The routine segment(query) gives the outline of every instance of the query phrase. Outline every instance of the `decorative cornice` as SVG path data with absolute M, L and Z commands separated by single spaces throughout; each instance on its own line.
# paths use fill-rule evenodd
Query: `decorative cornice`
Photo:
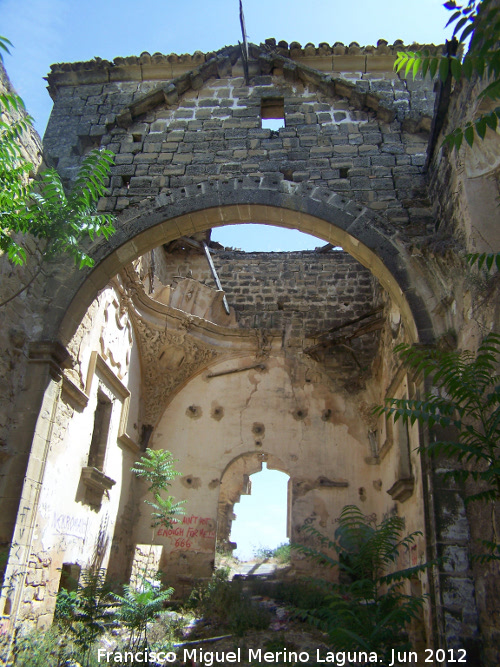
M 136 118 L 159 105 L 174 106 L 187 90 L 198 90 L 210 77 L 221 78 L 234 75 L 233 69 L 241 55 L 240 46 L 231 46 L 205 55 L 198 51 L 193 56 L 172 54 L 166 57 L 158 53 L 151 56 L 146 51 L 138 57 L 118 58 L 112 62 L 99 59 L 81 63 L 53 65 L 47 79 L 51 96 L 55 98 L 59 86 L 105 83 L 116 81 L 163 81 L 160 85 L 124 109 L 116 118 L 116 124 L 127 128 Z M 394 116 L 394 111 L 385 105 L 381 98 L 373 93 L 365 94 L 356 89 L 355 85 L 340 78 L 340 72 L 392 72 L 397 52 L 402 50 L 424 48 L 416 44 L 406 48 L 399 40 L 390 47 L 385 40 L 378 40 L 377 47 L 371 46 L 361 47 L 354 41 L 348 47 L 338 42 L 331 47 L 324 42 L 317 48 L 310 43 L 303 49 L 298 42 L 276 44 L 275 40 L 267 40 L 264 45 L 249 44 L 250 76 L 280 72 L 286 80 L 316 87 L 326 95 L 346 98 L 353 107 L 359 109 L 368 108 L 374 110 L 382 122 L 390 122 Z M 441 46 L 425 45 L 430 52 L 441 50 Z
M 196 50 L 193 54 L 164 54 L 157 52 L 152 55 L 145 51 L 139 56 L 117 57 L 112 61 L 105 60 L 97 57 L 93 60 L 70 63 L 58 63 L 51 65 L 51 71 L 47 78 L 50 86 L 52 76 L 59 73 L 98 71 L 115 71 L 110 80 L 120 80 L 117 75 L 124 74 L 128 68 L 141 68 L 144 74 L 152 74 L 162 68 L 166 71 L 170 69 L 173 73 L 178 66 L 186 72 L 233 49 L 240 49 L 240 46 L 229 46 L 217 51 L 204 53 Z M 282 56 L 296 60 L 314 57 L 323 58 L 360 55 L 380 57 L 389 56 L 396 56 L 399 51 L 415 51 L 425 48 L 431 53 L 437 53 L 442 49 L 442 45 L 423 45 L 415 43 L 406 46 L 401 40 L 396 40 L 392 45 L 383 39 L 379 39 L 376 46 L 372 45 L 361 46 L 356 42 L 351 42 L 348 46 L 339 41 L 331 45 L 323 41 L 317 46 L 310 42 L 303 46 L 298 42 L 294 41 L 290 43 L 282 40 L 277 43 L 275 39 L 270 38 L 256 47 L 261 50 L 272 51 Z

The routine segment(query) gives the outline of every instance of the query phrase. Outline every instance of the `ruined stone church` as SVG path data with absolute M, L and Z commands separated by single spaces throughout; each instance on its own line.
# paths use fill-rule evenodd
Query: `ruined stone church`
M 413 591 L 428 594 L 420 645 L 467 649 L 470 665 L 494 664 L 500 636 L 499 578 L 496 566 L 471 564 L 474 539 L 495 539 L 495 517 L 479 508 L 465 508 L 462 490 L 439 474 L 441 464 L 416 452 L 430 435 L 423 429 L 374 416 L 373 409 L 388 397 L 417 398 L 426 390 L 424 379 L 408 373 L 393 351 L 397 343 L 444 344 L 474 350 L 488 331 L 499 330 L 498 279 L 465 265 L 465 252 L 499 252 L 500 135 L 490 130 L 483 141 L 454 153 L 441 147 L 444 134 L 480 113 L 477 83 L 455 88 L 426 79 L 408 80 L 392 71 L 397 51 L 406 47 L 381 40 L 374 46 L 285 43 L 272 40 L 250 47 L 247 61 L 238 46 L 211 53 L 153 55 L 54 65 L 46 80 L 54 105 L 43 143 L 43 159 L 71 182 L 85 153 L 102 146 L 116 154 L 108 191 L 98 208 L 115 215 L 116 234 L 88 246 L 95 267 L 78 271 L 67 258 L 47 265 L 28 289 L 2 307 L 0 446 L 1 539 L 6 555 L 0 606 L 5 629 L 23 622 L 41 628 L 50 625 L 60 585 L 95 561 L 115 580 L 125 582 L 150 558 L 180 596 L 213 571 L 216 545 L 229 545 L 235 503 L 250 490 L 249 476 L 266 465 L 289 475 L 287 529 L 291 542 L 301 542 L 306 522 L 332 538 L 341 509 L 352 503 L 380 520 L 393 512 L 405 518 L 407 531 L 422 534 L 398 565 L 409 566 L 444 556 L 432 573 L 416 577 Z M 157 528 L 151 550 L 151 509 L 143 503 L 147 488 L 129 470 L 147 448 L 171 450 L 181 473 L 171 488 L 177 500 L 186 500 L 186 514 L 173 529 Z M 257 222 L 305 232 L 319 238 L 316 251 L 247 253 L 213 243 L 210 231 L 218 226 Z M 0 265 L 3 298 L 13 295 L 29 269 L 14 269 L 3 256 Z M 292 563 L 297 576 L 312 566 L 296 553 Z M 279 129 L 265 129 L 268 119 L 282 120 Z

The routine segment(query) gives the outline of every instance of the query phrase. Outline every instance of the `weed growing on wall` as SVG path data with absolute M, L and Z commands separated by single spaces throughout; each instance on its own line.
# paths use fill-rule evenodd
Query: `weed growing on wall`
M 428 426 L 431 430 L 430 442 L 419 449 L 433 456 L 443 455 L 456 462 L 457 467 L 446 472 L 446 476 L 451 477 L 460 484 L 469 481 L 477 482 L 476 488 L 465 496 L 465 503 L 475 502 L 494 503 L 500 501 L 500 376 L 498 372 L 500 361 L 500 334 L 489 333 L 479 347 L 477 353 L 426 349 L 402 345 L 395 348 L 405 365 L 414 372 L 431 378 L 434 388 L 420 400 L 397 399 L 387 398 L 385 406 L 380 406 L 375 409 L 376 414 L 386 414 L 394 419 L 413 424 L 417 422 Z M 496 534 L 496 527 L 492 524 L 492 535 L 481 542 L 487 551 L 479 560 L 500 560 L 500 543 Z

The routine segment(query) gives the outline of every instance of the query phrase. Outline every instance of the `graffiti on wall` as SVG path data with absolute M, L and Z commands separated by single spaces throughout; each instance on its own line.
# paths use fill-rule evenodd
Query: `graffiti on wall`
M 85 540 L 87 535 L 89 519 L 59 511 L 44 503 L 40 511 L 40 516 L 45 519 L 42 537 L 42 543 L 45 549 L 57 546 L 58 550 L 63 550 L 70 544 L 82 544 Z
M 213 542 L 216 536 L 216 521 L 208 517 L 202 517 L 194 515 L 184 516 L 182 520 L 178 520 L 171 528 L 160 527 L 157 532 L 157 537 L 164 537 L 168 538 L 171 549 L 188 550 L 203 550 L 209 548 L 213 548 Z

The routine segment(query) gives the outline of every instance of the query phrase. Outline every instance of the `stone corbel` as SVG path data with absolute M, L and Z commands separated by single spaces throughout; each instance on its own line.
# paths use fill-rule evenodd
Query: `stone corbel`
M 89 398 L 87 394 L 75 384 L 71 378 L 64 373 L 63 377 L 62 394 L 65 399 L 74 406 L 80 409 L 84 409 L 88 405 Z
M 409 477 L 407 478 L 402 478 L 396 481 L 393 485 L 387 492 L 393 499 L 402 503 L 412 496 L 414 489 L 414 477 Z
M 83 467 L 81 474 L 81 482 L 85 488 L 85 495 L 84 502 L 93 507 L 101 507 L 103 495 L 111 489 L 116 483 L 115 481 L 96 468 L 92 467 Z

